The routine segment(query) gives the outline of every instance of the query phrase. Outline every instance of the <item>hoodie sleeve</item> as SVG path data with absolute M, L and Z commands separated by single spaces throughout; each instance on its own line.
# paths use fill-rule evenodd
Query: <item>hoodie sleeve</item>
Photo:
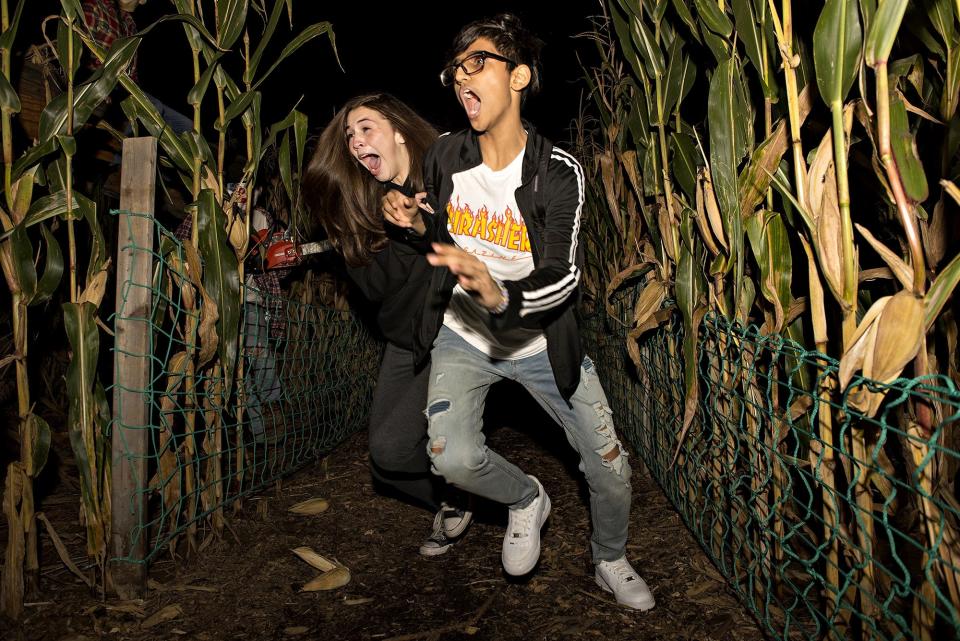
M 443 134 L 426 152 L 423 163 L 424 190 L 426 194 L 426 202 L 435 213 L 431 214 L 421 209 L 421 214 L 426 230 L 422 236 L 411 229 L 405 230 L 404 241 L 410 246 L 423 253 L 428 253 L 432 251 L 431 242 L 443 242 L 443 236 L 439 228 L 440 222 L 443 218 L 439 199 L 442 177 L 440 158 L 442 152 L 441 148 L 448 134 Z
M 567 152 L 554 147 L 552 151 L 545 184 L 540 187 L 545 190 L 545 215 L 540 262 L 529 275 L 519 280 L 503 282 L 509 294 L 509 305 L 503 314 L 491 317 L 494 327 L 507 328 L 520 325 L 529 327 L 536 326 L 547 316 L 562 310 L 577 290 L 581 273 L 577 259 L 578 241 L 584 197 L 584 173 L 578 161 Z

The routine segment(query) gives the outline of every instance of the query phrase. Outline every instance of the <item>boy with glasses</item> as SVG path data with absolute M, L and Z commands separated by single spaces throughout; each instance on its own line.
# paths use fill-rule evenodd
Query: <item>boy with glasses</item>
M 631 491 L 628 457 L 616 435 L 609 407 L 591 360 L 582 354 L 575 308 L 579 278 L 578 236 L 584 196 L 584 173 L 576 160 L 541 136 L 520 115 L 522 101 L 539 90 L 539 42 L 512 15 L 503 15 L 466 26 L 454 41 L 452 62 L 441 72 L 441 83 L 452 87 L 470 122 L 470 129 L 441 137 L 431 148 L 424 162 L 425 194 L 411 199 L 393 191 L 383 200 L 383 214 L 390 223 L 407 228 L 414 244 L 433 240 L 428 260 L 433 266 L 431 289 L 415 338 L 417 356 L 425 358 L 429 350 L 432 364 L 428 396 L 428 448 L 434 471 L 462 489 L 509 506 L 509 522 L 503 543 L 502 562 L 509 575 L 525 575 L 534 569 L 540 554 L 540 530 L 550 511 L 550 499 L 540 482 L 485 446 L 481 418 L 488 387 L 504 377 L 521 383 L 565 431 L 567 439 L 578 453 L 589 488 L 593 528 L 591 543 L 598 584 L 623 604 L 643 611 L 654 607 L 653 595 L 625 558 Z

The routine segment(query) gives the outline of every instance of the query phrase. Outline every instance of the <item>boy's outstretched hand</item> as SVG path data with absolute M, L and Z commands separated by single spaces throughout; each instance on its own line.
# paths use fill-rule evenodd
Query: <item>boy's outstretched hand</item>
M 398 227 L 412 229 L 421 235 L 425 234 L 426 228 L 419 210 L 422 208 L 429 213 L 433 213 L 425 202 L 426 192 L 417 193 L 412 199 L 396 190 L 389 190 L 382 200 L 382 212 L 386 221 Z
M 490 274 L 485 264 L 476 257 L 453 245 L 433 243 L 432 247 L 435 253 L 428 254 L 427 259 L 430 264 L 436 266 L 446 266 L 457 278 L 458 282 L 463 289 L 472 294 L 479 303 L 488 310 L 492 310 L 498 307 L 504 300 L 499 286 Z

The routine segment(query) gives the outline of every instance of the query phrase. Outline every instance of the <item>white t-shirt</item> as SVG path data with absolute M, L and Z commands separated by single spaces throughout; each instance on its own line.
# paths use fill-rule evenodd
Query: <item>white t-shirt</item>
M 483 261 L 493 277 L 503 281 L 520 280 L 534 270 L 534 265 L 526 225 L 515 200 L 515 191 L 521 184 L 524 151 L 519 154 L 505 169 L 495 171 L 483 164 L 453 176 L 453 192 L 447 205 L 448 229 L 457 246 Z M 488 325 L 489 312 L 478 303 L 460 285 L 456 285 L 444 316 L 444 324 L 482 352 L 495 359 L 518 359 L 531 356 L 546 349 L 547 344 L 544 332 L 520 327 L 494 333 Z

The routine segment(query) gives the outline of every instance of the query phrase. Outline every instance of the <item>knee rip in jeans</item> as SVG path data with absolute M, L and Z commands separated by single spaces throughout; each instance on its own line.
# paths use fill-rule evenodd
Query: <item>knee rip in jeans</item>
M 433 402 L 429 404 L 425 414 L 428 420 L 438 415 L 449 411 L 451 404 L 450 400 L 442 399 Z M 444 453 L 447 438 L 444 436 L 439 436 L 430 442 L 429 452 L 432 457 Z
M 594 363 L 588 356 L 584 356 L 581 365 L 584 374 L 581 378 L 582 383 L 586 389 L 590 389 L 590 375 L 594 374 Z
M 598 402 L 594 406 L 599 422 L 595 431 L 605 439 L 605 443 L 594 451 L 600 456 L 603 465 L 619 475 L 623 472 L 624 461 L 627 455 L 615 433 L 611 418 L 612 414 L 611 409 Z
M 440 436 L 431 441 L 430 446 L 429 454 L 432 456 L 436 456 L 442 454 L 445 450 L 447 440 L 445 436 Z

